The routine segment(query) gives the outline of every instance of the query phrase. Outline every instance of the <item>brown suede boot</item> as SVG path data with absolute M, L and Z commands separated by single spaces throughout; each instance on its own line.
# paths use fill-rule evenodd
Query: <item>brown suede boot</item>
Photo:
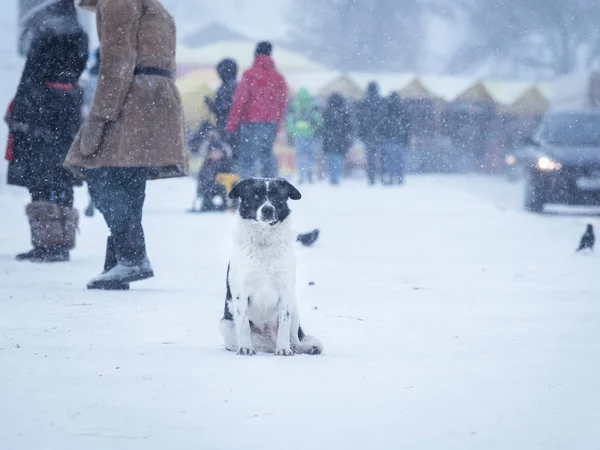
M 69 250 L 65 245 L 65 239 L 63 229 L 62 218 L 60 209 L 56 204 L 45 201 L 35 201 L 26 206 L 26 213 L 30 223 L 32 243 L 34 249 L 28 252 L 17 255 L 17 260 L 28 260 L 34 262 L 61 262 L 69 260 Z

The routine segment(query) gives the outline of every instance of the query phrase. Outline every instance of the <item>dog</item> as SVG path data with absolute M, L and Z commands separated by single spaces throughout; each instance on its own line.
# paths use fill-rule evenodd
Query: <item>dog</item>
M 227 270 L 225 307 L 221 325 L 221 331 L 227 350 L 236 352 L 241 355 L 255 355 L 257 350 L 283 356 L 288 356 L 298 353 L 317 355 L 322 353 L 323 345 L 318 339 L 305 334 L 300 325 L 299 312 L 295 294 L 296 263 L 294 251 L 294 243 L 297 237 L 292 228 L 288 200 L 300 200 L 301 193 L 286 180 L 281 178 L 271 179 L 250 178 L 237 183 L 228 194 L 230 199 L 239 200 L 238 222 L 234 236 L 234 246 Z
M 576 251 L 577 252 L 588 249 L 592 252 L 594 250 L 595 238 L 594 229 L 592 224 L 587 224 L 585 232 L 581 238 L 580 243 Z

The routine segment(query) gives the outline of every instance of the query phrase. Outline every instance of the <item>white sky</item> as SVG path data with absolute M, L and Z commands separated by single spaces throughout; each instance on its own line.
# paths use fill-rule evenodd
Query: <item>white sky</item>
M 196 0 L 163 0 L 163 4 L 174 14 L 179 28 L 180 37 L 199 28 L 204 24 L 214 21 L 219 21 L 244 34 L 257 39 L 271 39 L 280 37 L 284 35 L 287 27 L 285 22 L 290 6 L 290 0 L 220 0 L 216 1 Z

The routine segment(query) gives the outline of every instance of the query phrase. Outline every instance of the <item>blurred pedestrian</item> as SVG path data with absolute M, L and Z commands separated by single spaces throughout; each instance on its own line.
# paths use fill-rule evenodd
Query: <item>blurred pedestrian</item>
M 65 165 L 88 181 L 94 204 L 103 215 L 111 234 L 108 238 L 104 272 L 88 284 L 89 289 L 128 289 L 128 283 L 152 277 L 153 271 L 146 252 L 145 236 L 142 226 L 142 212 L 145 196 L 146 180 L 184 176 L 186 171 L 184 124 L 181 99 L 174 82 L 176 42 L 176 29 L 174 20 L 158 0 L 78 0 L 81 7 L 97 11 L 97 23 L 102 62 L 100 68 L 96 93 L 88 116 L 80 130 L 67 156 Z
M 404 154 L 408 146 L 410 135 L 410 124 L 409 113 L 402 103 L 398 93 L 393 93 L 383 101 L 382 116 L 379 126 L 379 134 L 381 139 L 382 161 L 382 178 L 384 184 L 403 184 L 404 180 Z
M 240 135 L 239 152 L 238 159 L 240 174 L 243 178 L 259 175 L 266 177 L 276 177 L 278 173 L 278 166 L 273 150 L 273 146 L 279 126 L 285 115 L 287 104 L 287 87 L 283 76 L 276 70 L 274 62 L 271 56 L 273 48 L 271 43 L 265 41 L 260 43 L 256 46 L 254 65 L 245 72 L 236 90 L 233 103 L 226 127 L 226 132 L 233 133 L 239 129 Z
M 234 156 L 237 156 L 237 149 L 239 137 L 238 133 L 227 133 L 225 130 L 238 84 L 237 80 L 238 68 L 237 63 L 232 59 L 224 59 L 217 64 L 216 70 L 222 82 L 215 95 L 214 99 L 205 96 L 205 101 L 211 112 L 215 115 L 216 123 L 216 129 L 222 141 L 227 142 L 234 152 Z
M 381 120 L 382 108 L 382 99 L 379 93 L 379 88 L 377 82 L 372 82 L 368 85 L 365 97 L 358 105 L 357 111 L 358 129 L 358 135 L 365 147 L 367 167 L 367 176 L 369 184 L 374 184 L 376 179 L 381 175 L 381 137 L 379 133 L 379 125 Z
M 315 155 L 315 138 L 321 127 L 323 119 L 320 112 L 317 108 L 313 99 L 307 89 L 301 88 L 292 102 L 287 117 L 287 129 L 288 135 L 292 138 L 296 148 L 296 163 L 299 176 L 299 182 L 302 184 L 307 179 L 309 183 L 313 183 L 313 170 Z
M 352 131 L 351 118 L 344 99 L 339 93 L 334 93 L 329 97 L 327 106 L 323 114 L 323 150 L 327 158 L 330 180 L 333 185 L 339 185 L 344 160 L 352 144 Z
M 88 37 L 77 19 L 76 10 L 72 0 L 57 0 L 46 4 L 37 14 L 38 29 L 33 30 L 25 65 L 15 98 L 6 117 L 12 144 L 12 155 L 8 169 L 8 183 L 26 187 L 31 195 L 31 203 L 25 207 L 31 230 L 32 250 L 18 255 L 16 259 L 37 262 L 53 262 L 68 261 L 75 244 L 79 215 L 73 204 L 74 197 L 73 186 L 79 182 L 72 174 L 63 168 L 62 163 L 82 121 L 82 92 L 78 86 L 78 80 L 85 68 L 88 54 Z
M 198 175 L 197 198 L 201 199 L 201 205 L 200 212 L 219 211 L 225 211 L 227 208 L 226 192 L 221 184 L 217 183 L 216 178 L 219 173 L 230 173 L 232 169 L 232 150 L 230 146 L 221 139 L 217 131 L 213 130 L 208 133 L 207 138 L 201 146 L 199 154 L 204 160 Z M 221 202 L 218 204 L 214 204 L 214 199 L 220 197 Z M 195 204 L 193 209 L 195 212 Z

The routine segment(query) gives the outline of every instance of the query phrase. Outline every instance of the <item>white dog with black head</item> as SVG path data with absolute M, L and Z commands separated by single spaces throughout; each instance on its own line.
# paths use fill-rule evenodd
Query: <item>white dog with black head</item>
M 285 179 L 265 179 L 251 178 L 239 182 L 229 193 L 230 199 L 239 199 L 238 222 L 234 237 L 234 245 L 227 272 L 227 289 L 224 316 L 221 322 L 221 330 L 227 350 L 234 351 L 241 355 L 255 355 L 257 350 L 287 356 L 297 353 L 322 354 L 323 347 L 319 340 L 305 334 L 300 326 L 299 312 L 295 294 L 296 264 L 294 245 L 297 236 L 291 227 L 290 210 L 287 203 L 288 199 L 297 200 L 301 198 L 300 192 Z

